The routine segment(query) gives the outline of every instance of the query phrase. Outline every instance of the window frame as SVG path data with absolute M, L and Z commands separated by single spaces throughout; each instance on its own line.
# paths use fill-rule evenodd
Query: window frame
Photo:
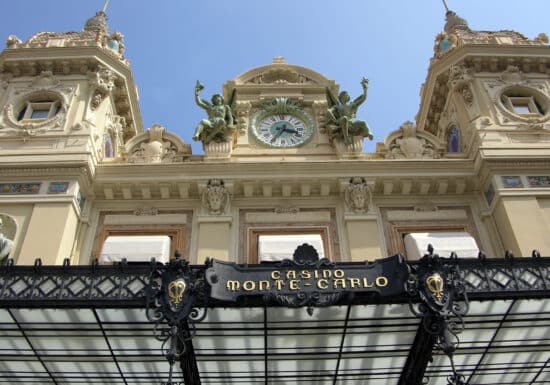
M 171 241 L 170 250 L 170 259 L 175 259 L 175 250 L 177 250 L 184 255 L 185 225 L 105 225 L 99 233 L 96 251 L 93 254 L 95 258 L 99 260 L 104 243 L 109 236 L 137 236 L 160 235 L 164 235 L 170 237 Z
M 22 108 L 23 116 L 18 121 L 44 121 L 52 118 L 56 116 L 60 109 L 61 104 L 59 100 L 48 100 L 46 101 L 27 101 L 25 106 Z M 41 117 L 33 118 L 32 116 L 35 111 L 48 111 L 47 117 Z M 47 106 L 49 108 L 43 108 Z
M 248 230 L 248 241 L 247 245 L 248 249 L 248 263 L 253 264 L 276 262 L 278 261 L 259 261 L 259 239 L 260 235 L 320 235 L 323 242 L 324 252 L 324 257 L 332 261 L 332 251 L 330 247 L 329 232 L 329 228 L 326 226 L 314 226 L 308 227 L 304 226 L 302 227 L 250 227 Z
M 537 104 L 534 97 L 532 95 L 524 96 L 512 96 L 504 94 L 503 97 L 504 104 L 509 111 L 517 115 L 526 116 L 540 116 L 545 115 L 541 109 Z M 526 106 L 529 111 L 527 113 L 516 110 L 516 106 Z

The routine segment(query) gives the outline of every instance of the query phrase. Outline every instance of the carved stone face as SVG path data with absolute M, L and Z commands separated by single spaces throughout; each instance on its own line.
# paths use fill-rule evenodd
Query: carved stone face
M 365 209 L 367 206 L 367 195 L 363 187 L 358 185 L 359 186 L 354 186 L 350 192 L 350 197 L 352 201 L 353 205 L 355 209 Z

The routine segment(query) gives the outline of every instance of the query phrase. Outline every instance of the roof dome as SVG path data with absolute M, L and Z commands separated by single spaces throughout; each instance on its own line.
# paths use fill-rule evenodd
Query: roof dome
M 99 10 L 96 15 L 87 20 L 85 25 L 83 29 L 85 31 L 101 31 L 105 34 L 108 34 L 108 29 L 107 18 L 105 12 Z

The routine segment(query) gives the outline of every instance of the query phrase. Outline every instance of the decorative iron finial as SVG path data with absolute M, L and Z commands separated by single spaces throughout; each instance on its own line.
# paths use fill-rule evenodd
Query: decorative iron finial
M 103 7 L 101 12 L 106 13 L 106 10 L 110 1 L 111 0 L 105 0 L 104 3 Z
M 446 0 L 442 0 L 444 6 L 446 10 L 446 12 L 449 12 L 449 10 L 448 6 L 446 2 Z

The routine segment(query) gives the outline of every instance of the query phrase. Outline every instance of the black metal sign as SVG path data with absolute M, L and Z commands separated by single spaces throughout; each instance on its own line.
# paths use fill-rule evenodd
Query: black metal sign
M 225 301 L 237 301 L 240 297 L 253 296 L 263 296 L 267 299 L 285 305 L 294 307 L 307 306 L 328 306 L 337 302 L 344 296 L 356 293 L 375 293 L 381 296 L 398 295 L 404 291 L 404 284 L 408 276 L 408 268 L 398 255 L 367 263 L 339 265 L 324 259 L 319 260 L 316 256 L 305 257 L 298 253 L 293 260 L 285 260 L 279 263 L 253 266 L 239 265 L 214 260 L 211 267 L 206 272 L 206 278 L 211 287 L 211 297 L 217 299 Z

